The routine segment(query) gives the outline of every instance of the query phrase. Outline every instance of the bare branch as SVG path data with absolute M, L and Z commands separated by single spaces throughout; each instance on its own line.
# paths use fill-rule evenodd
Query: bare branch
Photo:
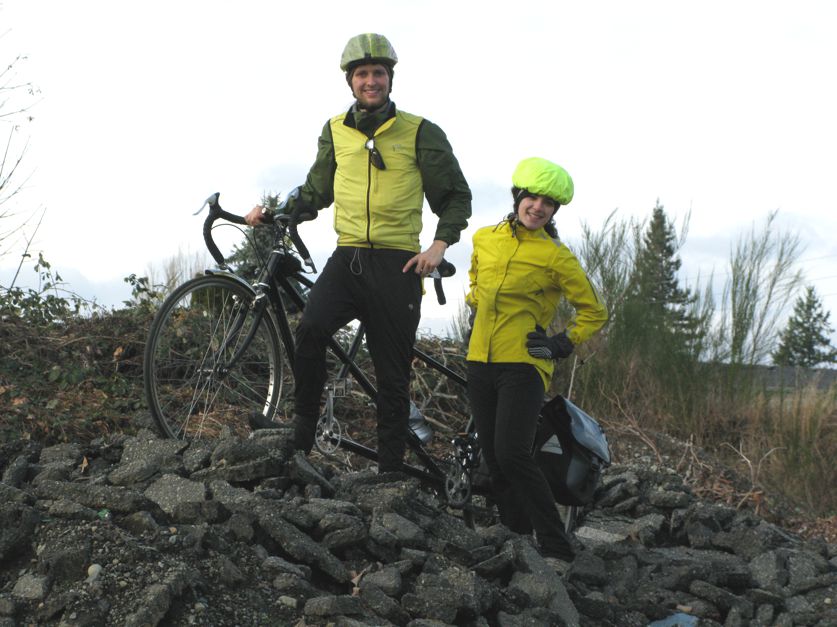
M 43 210 L 34 230 L 31 236 L 27 238 L 23 253 L 21 255 L 20 260 L 10 284 L 7 289 L 10 290 L 14 287 L 23 265 L 26 260 L 30 257 L 29 250 L 34 239 L 42 223 L 46 210 Z M 20 228 L 23 228 L 22 224 Z
M 21 190 L 28 177 L 11 189 L 7 189 L 12 177 L 20 165 L 28 148 L 28 140 L 18 154 L 17 157 L 11 160 L 10 169 L 6 169 L 9 162 L 9 154 L 11 150 L 13 140 L 17 127 L 14 127 L 10 133 L 0 164 L 0 205 L 4 204 Z

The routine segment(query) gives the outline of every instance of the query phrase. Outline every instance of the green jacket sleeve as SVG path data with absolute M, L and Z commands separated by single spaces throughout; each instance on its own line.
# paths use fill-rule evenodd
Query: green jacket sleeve
M 336 164 L 333 142 L 331 132 L 330 123 L 326 121 L 318 141 L 318 149 L 316 159 L 309 171 L 305 182 L 300 189 L 300 200 L 318 211 L 329 206 L 333 203 L 333 186 Z M 294 206 L 293 200 L 287 206 L 286 213 L 290 213 Z
M 461 231 L 467 227 L 467 222 L 471 215 L 471 192 L 457 160 L 447 139 L 440 127 L 425 119 L 422 122 L 417 135 L 416 144 L 417 160 L 422 179 L 424 193 L 431 209 L 439 218 L 434 239 L 441 240 L 453 245 L 459 240 Z

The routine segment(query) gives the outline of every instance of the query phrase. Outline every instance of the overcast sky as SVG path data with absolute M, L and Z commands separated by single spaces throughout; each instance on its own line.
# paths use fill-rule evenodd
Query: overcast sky
M 243 214 L 266 192 L 279 193 L 301 183 L 316 154 L 316 140 L 326 119 L 349 107 L 352 98 L 338 64 L 344 43 L 354 34 L 372 31 L 386 34 L 399 54 L 392 97 L 400 108 L 437 122 L 447 134 L 475 196 L 472 224 L 448 255 L 465 277 L 473 230 L 498 221 L 510 205 L 510 175 L 520 158 L 538 155 L 561 163 L 575 179 L 576 198 L 557 215 L 559 233 L 571 243 L 584 220 L 596 230 L 615 209 L 618 217 L 648 219 L 657 198 L 677 224 L 691 210 L 690 230 L 683 253 L 685 283 L 714 269 L 722 277 L 733 241 L 777 209 L 780 227 L 798 233 L 806 247 L 801 266 L 837 322 L 837 209 L 833 190 L 837 169 L 837 36 L 837 4 L 830 2 L 711 1 L 487 2 L 411 0 L 372 3 L 179 0 L 114 1 L 0 0 L 0 65 L 26 54 L 16 75 L 41 90 L 21 133 L 29 142 L 23 169 L 32 174 L 14 205 L 19 214 L 47 209 L 35 244 L 79 293 L 115 305 L 130 295 L 121 278 L 147 269 L 180 251 L 201 251 L 200 218 L 192 215 L 208 194 L 219 190 L 224 208 Z M 328 210 L 302 229 L 321 268 L 335 241 Z M 454 282 L 448 290 L 453 304 L 442 309 L 425 299 L 423 327 L 444 330 L 464 287 Z M 429 217 L 422 242 L 429 245 L 435 220 Z M 15 254 L 4 255 L 0 266 L 14 266 Z

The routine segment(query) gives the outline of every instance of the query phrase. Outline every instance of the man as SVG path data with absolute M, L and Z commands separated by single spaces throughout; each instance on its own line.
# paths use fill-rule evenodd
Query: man
M 309 452 L 312 448 L 320 411 L 320 402 L 327 376 L 325 354 L 328 338 L 354 318 L 365 323 L 367 345 L 374 365 L 378 389 L 377 404 L 379 472 L 398 471 L 403 460 L 409 412 L 409 385 L 413 347 L 420 314 L 422 291 L 421 279 L 438 266 L 448 246 L 457 242 L 471 214 L 471 192 L 443 131 L 429 120 L 398 110 L 390 97 L 397 56 L 389 41 L 379 34 L 361 34 L 348 40 L 340 64 L 356 101 L 348 111 L 327 121 L 320 135 L 317 158 L 297 196 L 284 209 L 301 221 L 315 218 L 318 210 L 334 204 L 334 226 L 338 236 L 337 246 L 311 291 L 308 304 L 296 332 L 294 429 L 296 448 Z M 418 238 L 422 228 L 422 207 L 425 196 L 438 221 L 433 242 L 422 252 Z M 263 207 L 257 206 L 246 216 L 249 225 L 262 221 Z

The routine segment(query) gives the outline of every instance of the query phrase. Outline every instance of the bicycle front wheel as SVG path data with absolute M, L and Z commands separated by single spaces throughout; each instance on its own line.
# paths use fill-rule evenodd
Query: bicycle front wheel
M 281 343 L 275 321 L 264 302 L 261 311 L 254 305 L 255 293 L 247 286 L 224 276 L 203 276 L 188 281 L 178 288 L 164 301 L 151 326 L 144 355 L 144 380 L 146 396 L 151 414 L 165 435 L 179 439 L 215 438 L 230 434 L 248 436 L 253 422 L 265 425 L 277 415 L 278 406 L 286 387 L 283 375 L 291 370 Z

